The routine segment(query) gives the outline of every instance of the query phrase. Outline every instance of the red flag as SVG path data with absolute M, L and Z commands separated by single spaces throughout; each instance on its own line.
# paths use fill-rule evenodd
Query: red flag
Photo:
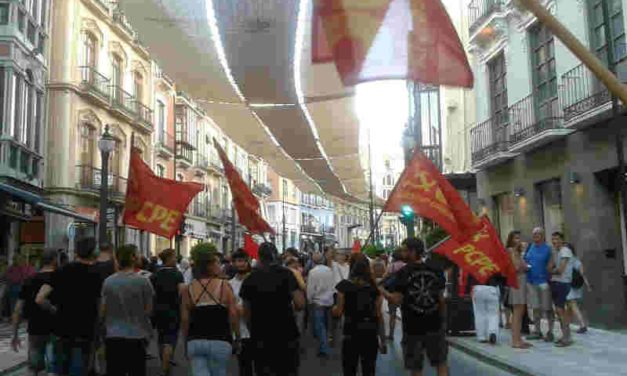
M 258 259 L 258 255 L 259 245 L 257 244 L 249 233 L 245 233 L 244 236 L 244 244 L 243 248 L 246 253 L 253 259 Z
M 313 23 L 313 33 L 312 60 L 316 62 L 325 61 L 325 53 L 330 49 L 337 69 L 344 84 L 350 86 L 367 81 L 386 79 L 407 79 L 428 84 L 473 87 L 473 76 L 463 46 L 451 21 L 443 5 L 439 0 L 316 0 Z M 325 31 L 326 40 L 317 33 L 318 21 L 320 17 Z
M 352 253 L 360 253 L 361 251 L 361 244 L 359 239 L 355 239 L 354 242 L 352 249 Z
M 222 161 L 233 199 L 233 203 L 237 212 L 240 223 L 246 227 L 250 232 L 260 234 L 268 232 L 274 234 L 274 229 L 263 219 L 259 213 L 259 203 L 249 188 L 229 160 L 225 152 L 214 138 L 214 144 Z
M 481 229 L 481 223 L 449 181 L 439 172 L 437 168 L 423 153 L 418 151 L 414 155 L 413 159 L 403 172 L 383 209 L 384 212 L 400 212 L 402 205 L 410 205 L 417 215 L 428 218 L 436 222 L 454 238 L 458 240 L 464 240 Z
M 515 269 L 511 260 L 505 249 L 498 239 L 498 237 L 495 238 L 496 232 L 487 217 L 482 217 L 482 229 L 476 233 L 465 242 L 461 243 L 452 238 L 445 242 L 433 251 L 442 255 L 458 265 L 463 272 L 472 275 L 475 279 L 481 283 L 486 283 L 489 278 L 497 273 L 506 277 L 508 285 L 518 289 L 518 283 Z
M 124 224 L 168 238 L 172 238 L 176 233 L 184 219 L 184 214 L 189 204 L 196 194 L 204 189 L 202 184 L 187 182 L 179 182 L 169 179 L 161 178 L 155 175 L 150 168 L 141 158 L 139 151 L 133 147 L 131 154 L 128 181 L 123 220 Z

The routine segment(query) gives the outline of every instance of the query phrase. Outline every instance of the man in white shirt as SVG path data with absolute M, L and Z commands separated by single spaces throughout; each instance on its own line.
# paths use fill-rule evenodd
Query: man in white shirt
M 243 315 L 243 302 L 239 295 L 242 284 L 251 271 L 250 259 L 244 250 L 240 249 L 232 255 L 232 261 L 237 274 L 233 277 L 229 282 L 233 290 L 234 295 L 236 298 L 237 307 L 241 318 L 240 323 L 241 347 L 238 357 L 240 376 L 253 376 L 253 350 L 250 340 L 250 334 Z
M 307 296 L 308 300 L 313 306 L 314 333 L 320 342 L 318 356 L 326 358 L 330 355 L 330 351 L 327 334 L 327 328 L 329 320 L 330 309 L 333 304 L 333 296 L 335 292 L 335 287 L 332 269 L 324 264 L 324 259 L 322 254 L 318 253 L 313 253 L 312 260 L 316 266 L 309 272 L 307 284 Z

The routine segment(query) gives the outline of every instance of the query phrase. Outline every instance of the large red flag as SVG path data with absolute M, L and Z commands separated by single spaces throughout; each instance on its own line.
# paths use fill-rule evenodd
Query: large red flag
M 245 233 L 244 236 L 244 244 L 243 248 L 246 253 L 253 259 L 258 259 L 258 257 L 259 245 L 257 244 L 249 233 Z
M 464 240 L 478 231 L 481 227 L 481 222 L 474 214 L 457 191 L 444 176 L 440 173 L 435 166 L 422 152 L 417 151 L 409 164 L 404 170 L 383 209 L 384 212 L 400 212 L 402 205 L 410 205 L 417 215 L 431 219 L 438 224 L 454 238 L 460 240 Z
M 196 194 L 204 189 L 202 184 L 187 182 L 179 182 L 169 179 L 161 178 L 155 175 L 150 168 L 141 158 L 139 151 L 133 147 L 131 153 L 128 182 L 123 220 L 124 224 L 171 239 L 176 233 L 184 219 L 184 214 L 189 204 Z
M 352 248 L 352 253 L 360 253 L 361 251 L 361 244 L 359 239 L 355 239 Z
M 512 262 L 507 252 L 496 235 L 496 232 L 487 217 L 482 217 L 482 229 L 478 231 L 470 238 L 465 242 L 459 242 L 452 238 L 448 240 L 433 251 L 442 255 L 458 265 L 463 272 L 472 275 L 475 279 L 481 283 L 485 283 L 490 277 L 498 273 L 505 277 L 508 285 L 518 289 L 518 284 L 516 272 Z
M 275 233 L 273 228 L 263 219 L 259 212 L 259 203 L 249 188 L 229 160 L 225 152 L 214 138 L 214 144 L 222 161 L 233 199 L 233 203 L 237 212 L 240 223 L 246 227 L 250 232 L 259 234 L 266 233 Z
M 327 60 L 330 51 L 343 83 L 348 86 L 367 81 L 386 79 L 407 79 L 428 84 L 473 87 L 473 76 L 463 46 L 451 21 L 443 5 L 439 0 L 317 0 L 314 8 L 312 58 L 313 62 L 323 62 Z M 319 32 L 319 21 L 323 24 L 325 40 Z

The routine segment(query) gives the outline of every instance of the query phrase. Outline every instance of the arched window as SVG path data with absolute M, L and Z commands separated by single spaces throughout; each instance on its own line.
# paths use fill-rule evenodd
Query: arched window
M 113 93 L 113 99 L 119 102 L 122 100 L 123 76 L 123 65 L 121 57 L 118 55 L 113 55 L 112 60 L 111 83 L 114 88 Z
M 80 126 L 80 164 L 84 166 L 92 167 L 94 166 L 95 144 L 96 140 L 95 133 L 95 128 L 90 124 L 84 124 Z
M 133 85 L 135 98 L 139 103 L 144 103 L 143 98 L 143 76 L 138 72 L 134 72 L 133 76 L 134 82 L 134 87 Z
M 86 32 L 84 37 L 83 54 L 83 66 L 91 68 L 95 70 L 97 66 L 97 43 L 98 45 L 97 39 L 92 33 Z

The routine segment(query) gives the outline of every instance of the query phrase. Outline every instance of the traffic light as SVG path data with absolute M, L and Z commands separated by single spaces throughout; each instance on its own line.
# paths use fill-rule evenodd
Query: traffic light
M 403 205 L 401 208 L 401 215 L 399 218 L 401 223 L 405 225 L 407 229 L 407 237 L 414 237 L 415 235 L 414 227 L 415 221 L 415 215 L 413 210 L 411 206 L 407 205 Z

